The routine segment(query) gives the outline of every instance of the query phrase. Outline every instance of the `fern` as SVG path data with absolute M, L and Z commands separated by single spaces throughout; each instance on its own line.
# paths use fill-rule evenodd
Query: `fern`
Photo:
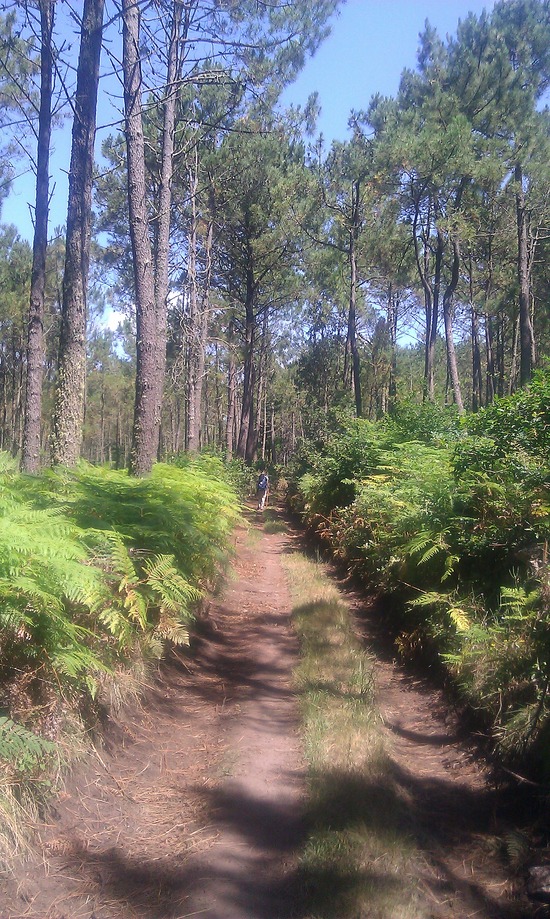
M 154 632 L 155 636 L 179 646 L 188 646 L 190 642 L 190 632 L 188 626 L 182 623 L 175 623 L 171 620 L 166 622 L 161 618 Z
M 426 591 L 409 601 L 408 605 L 413 608 L 424 608 L 434 606 L 447 606 L 449 602 L 449 596 L 435 591 Z
M 199 585 L 215 582 L 228 557 L 229 534 L 239 511 L 234 491 L 224 481 L 221 463 L 211 459 L 188 462 L 183 469 L 159 465 L 147 480 L 131 479 L 127 473 L 81 465 L 77 470 L 49 470 L 39 477 L 20 477 L 8 462 L 0 481 L 0 664 L 9 678 L 40 670 L 41 677 L 66 695 L 68 688 L 95 694 L 98 673 L 109 668 L 139 646 L 147 653 L 157 654 L 165 641 L 188 642 L 192 607 L 202 594 Z
M 6 716 L 0 716 L 0 759 L 20 773 L 29 772 L 39 767 L 43 767 L 50 755 L 56 752 L 56 745 L 38 736 L 21 725 L 14 722 Z
M 516 587 L 501 587 L 501 607 L 509 611 L 509 618 L 518 618 L 523 619 L 530 613 L 538 607 L 542 596 L 540 587 L 535 588 L 530 591 L 520 585 Z
M 202 592 L 187 582 L 178 571 L 174 564 L 174 558 L 170 555 L 158 556 L 143 565 L 148 585 L 160 600 L 161 610 L 175 612 L 187 611 L 190 603 L 200 599 Z
M 451 606 L 448 611 L 451 621 L 458 632 L 464 633 L 469 631 L 472 627 L 472 623 L 471 619 L 465 610 L 455 606 Z
M 152 592 L 153 600 L 159 604 L 159 618 L 155 630 L 157 635 L 178 645 L 189 645 L 189 632 L 188 623 L 191 618 L 190 604 L 199 600 L 202 593 L 184 580 L 177 570 L 172 556 L 158 556 L 154 559 L 146 562 L 144 566 L 148 587 Z
M 408 603 L 409 608 L 416 608 L 427 609 L 431 607 L 444 612 L 449 616 L 450 621 L 457 632 L 462 633 L 469 632 L 474 626 L 472 619 L 471 614 L 465 610 L 463 606 L 458 606 L 455 601 L 456 597 L 455 593 L 447 594 L 434 591 L 425 591 Z
M 405 553 L 411 556 L 421 555 L 417 563 L 420 566 L 424 566 L 436 558 L 442 555 L 444 556 L 444 569 L 441 579 L 442 582 L 451 577 L 459 560 L 458 556 L 450 553 L 450 548 L 447 538 L 447 533 L 443 530 L 439 532 L 433 532 L 428 530 L 424 530 L 419 533 L 404 546 Z
M 427 552 L 425 551 L 434 546 L 434 534 L 430 531 L 422 531 L 415 536 L 405 547 L 405 551 L 409 554 L 414 555 Z

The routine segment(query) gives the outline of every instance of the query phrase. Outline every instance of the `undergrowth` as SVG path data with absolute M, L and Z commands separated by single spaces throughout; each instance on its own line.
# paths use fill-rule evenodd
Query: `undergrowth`
M 123 706 L 125 693 L 133 694 L 148 660 L 160 658 L 167 643 L 188 644 L 192 618 L 204 592 L 214 587 L 229 557 L 230 534 L 238 515 L 238 501 L 232 486 L 226 483 L 222 462 L 210 457 L 198 457 L 179 466 L 157 465 L 148 479 L 133 479 L 124 472 L 82 465 L 74 470 L 49 470 L 37 477 L 20 476 L 7 456 L 0 456 L 0 816 L 0 855 L 19 849 L 14 841 L 43 799 L 66 765 L 83 747 L 85 732 L 99 723 L 100 710 Z
M 550 505 L 548 499 L 550 459 L 550 374 L 538 373 L 530 387 L 459 422 L 452 412 L 444 425 L 440 411 L 431 406 L 411 406 L 380 424 L 357 420 L 329 441 L 322 452 L 311 453 L 301 460 L 300 473 L 291 490 L 292 503 L 314 535 L 373 591 L 391 595 L 391 607 L 399 613 L 397 647 L 404 656 L 422 655 L 427 662 L 439 661 L 466 702 L 480 713 L 501 759 L 546 781 L 550 775 L 550 653 L 548 544 L 550 537 Z

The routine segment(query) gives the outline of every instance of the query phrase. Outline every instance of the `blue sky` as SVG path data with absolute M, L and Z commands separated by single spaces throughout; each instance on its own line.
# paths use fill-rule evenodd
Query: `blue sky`
M 347 123 L 351 109 L 365 109 L 374 93 L 395 96 L 403 68 L 415 68 L 420 35 L 427 20 L 436 27 L 441 37 L 455 34 L 459 19 L 465 19 L 470 11 L 478 15 L 485 9 L 489 11 L 494 7 L 494 0 L 349 0 L 333 20 L 331 35 L 307 64 L 296 82 L 284 94 L 283 101 L 303 105 L 311 92 L 318 90 L 322 112 L 317 126 L 329 144 L 332 139 L 344 140 L 348 136 Z
M 464 19 L 470 10 L 479 15 L 483 9 L 492 9 L 495 0 L 349 0 L 334 19 L 331 35 L 307 64 L 296 82 L 283 94 L 283 103 L 304 105 L 311 92 L 318 90 L 322 112 L 317 127 L 329 144 L 332 139 L 344 140 L 348 135 L 347 124 L 351 109 L 365 109 L 372 95 L 378 92 L 392 96 L 397 92 L 401 72 L 406 67 L 415 68 L 419 36 L 427 18 L 442 36 L 455 34 L 459 18 Z M 52 157 L 51 170 L 55 189 L 50 214 L 50 232 L 65 223 L 67 200 L 67 174 L 70 152 L 70 130 L 66 130 L 54 140 L 55 153 Z M 29 171 L 14 183 L 14 191 L 4 204 L 0 216 L 2 223 L 14 223 L 22 236 L 32 242 L 32 225 L 29 206 L 34 202 L 34 176 Z M 101 132 L 96 147 L 99 151 Z

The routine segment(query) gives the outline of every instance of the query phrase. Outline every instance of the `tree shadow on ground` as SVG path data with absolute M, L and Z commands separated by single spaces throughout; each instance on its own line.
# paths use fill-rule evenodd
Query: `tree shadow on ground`
M 494 792 L 490 789 L 471 789 L 452 781 L 416 776 L 388 759 L 384 765 L 384 774 L 372 777 L 335 770 L 311 776 L 314 803 L 307 818 L 315 827 L 315 838 L 331 835 L 344 838 L 372 840 L 385 855 L 377 864 L 376 872 L 368 862 L 368 844 L 363 859 L 367 856 L 367 868 L 350 873 L 347 859 L 340 864 L 323 866 L 321 858 L 318 869 L 303 876 L 303 885 L 309 892 L 309 908 L 306 914 L 313 915 L 322 906 L 322 917 L 337 919 L 344 903 L 353 904 L 353 896 L 372 904 L 372 915 L 391 915 L 382 909 L 387 897 L 406 895 L 421 886 L 432 902 L 441 904 L 441 911 L 434 910 L 433 917 L 474 915 L 488 919 L 527 919 L 535 914 L 527 902 L 506 902 L 488 893 L 486 885 L 458 870 L 464 857 L 479 849 L 480 826 L 490 829 L 494 804 Z M 392 848 L 411 851 L 411 873 L 396 874 L 391 861 Z M 453 902 L 467 905 L 468 914 L 445 910 L 444 904 Z M 348 915 L 355 915 L 352 907 Z

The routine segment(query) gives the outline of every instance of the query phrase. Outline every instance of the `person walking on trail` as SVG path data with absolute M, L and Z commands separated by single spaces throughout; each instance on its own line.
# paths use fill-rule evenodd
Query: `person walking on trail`
M 266 502 L 269 489 L 269 478 L 265 470 L 262 470 L 258 478 L 257 485 L 257 503 L 258 510 L 264 509 Z

